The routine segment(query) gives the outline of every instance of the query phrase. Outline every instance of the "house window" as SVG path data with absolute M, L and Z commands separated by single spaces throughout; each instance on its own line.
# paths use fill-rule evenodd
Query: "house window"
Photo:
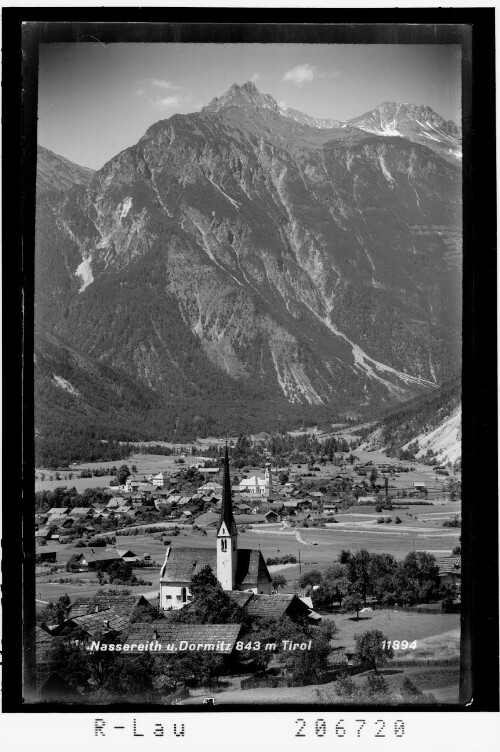
M 237 550 L 236 549 L 236 543 L 233 539 L 233 551 Z
M 227 550 L 227 541 L 226 539 L 222 539 L 221 542 L 221 551 L 226 552 Z
M 185 587 L 183 587 L 181 591 L 181 596 L 182 602 L 186 602 L 186 592 L 187 592 Z

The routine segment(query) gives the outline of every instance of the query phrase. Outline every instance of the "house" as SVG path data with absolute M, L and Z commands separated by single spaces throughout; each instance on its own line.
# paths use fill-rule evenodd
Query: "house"
M 192 496 L 181 496 L 177 503 L 179 506 L 183 506 L 189 504 L 195 498 Z
M 132 550 L 117 549 L 117 553 L 118 553 L 124 562 L 134 563 L 140 561 L 140 559 Z
M 46 514 L 50 516 L 51 515 L 67 515 L 71 511 L 70 508 L 62 508 L 54 507 L 56 508 L 51 508 Z
M 192 517 L 192 512 L 186 509 L 185 508 L 182 512 L 182 515 L 188 518 Z
M 168 485 L 170 477 L 170 472 L 164 471 L 153 476 L 151 483 L 157 488 L 162 488 L 167 485 Z
M 359 504 L 376 504 L 378 499 L 374 496 L 362 496 L 358 497 L 357 502 Z
M 71 616 L 68 618 L 51 633 L 55 636 L 70 636 L 73 631 L 78 633 L 77 643 L 86 642 L 93 640 L 114 641 L 129 625 L 130 614 L 118 613 L 112 606 L 104 611 L 96 612 L 78 616 Z
M 167 547 L 165 560 L 160 573 L 160 607 L 165 610 L 182 608 L 190 599 L 190 589 L 191 576 L 206 565 L 210 566 L 216 575 L 223 589 L 227 591 L 240 590 L 251 590 L 257 593 L 272 593 L 272 580 L 260 550 L 248 549 L 238 549 L 238 534 L 233 514 L 229 470 L 228 450 L 226 445 L 224 466 L 222 507 L 217 529 L 216 547 L 210 549 L 202 548 Z M 254 522 L 256 517 L 248 516 Z
M 186 647 L 191 645 L 195 646 L 202 645 L 204 650 L 209 650 L 213 653 L 224 655 L 232 655 L 242 629 L 242 624 L 177 624 L 164 620 L 148 623 L 136 623 L 131 625 L 126 636 L 122 641 L 123 646 L 129 645 L 130 649 L 123 654 L 135 652 L 133 646 L 148 644 L 158 647 L 158 652 L 164 652 L 170 654 L 174 652 L 183 652 L 193 648 Z
M 81 568 L 92 570 L 109 566 L 114 562 L 122 560 L 120 554 L 115 549 L 93 548 L 81 548 L 78 553 L 78 563 Z
M 106 611 L 112 607 L 116 613 L 127 614 L 131 617 L 134 612 L 138 609 L 143 610 L 152 615 L 157 614 L 157 610 L 143 595 L 114 595 L 107 593 L 97 595 L 76 597 L 69 606 L 68 615 L 72 618 L 84 615 Z
M 214 492 L 218 492 L 222 491 L 222 485 L 213 481 L 209 481 L 203 485 L 198 488 L 198 492 L 200 492 L 207 493 L 211 491 Z
M 182 498 L 180 494 L 175 494 L 168 496 L 168 501 L 169 503 L 177 505 L 180 499 Z
M 57 549 L 46 547 L 38 548 L 35 558 L 35 563 L 55 563 L 57 555 Z
M 51 531 L 49 527 L 45 526 L 40 528 L 35 533 L 35 538 L 37 542 L 41 540 L 47 540 L 51 538 Z
M 125 484 L 127 491 L 136 491 L 140 484 L 148 482 L 145 475 L 136 474 L 132 474 L 127 477 Z
M 424 492 L 427 490 L 426 487 L 425 483 L 421 482 L 414 482 L 413 485 L 416 491 L 420 492 Z
M 138 493 L 145 494 L 150 494 L 155 491 L 155 487 L 156 488 L 153 484 L 146 482 L 142 483 L 140 483 L 136 489 Z
M 160 511 L 164 509 L 170 509 L 172 505 L 168 500 L 160 498 L 155 498 L 154 503 L 154 507 L 159 511 Z
M 438 577 L 441 585 L 449 585 L 457 587 L 461 586 L 461 556 L 456 557 L 447 557 L 437 561 L 438 569 Z
M 92 518 L 94 514 L 94 509 L 91 507 L 74 507 L 71 512 L 70 516 L 74 518 L 81 518 L 79 519 L 88 518 Z
M 277 522 L 281 519 L 280 518 L 279 514 L 275 511 L 271 509 L 270 511 L 269 511 L 264 515 L 267 523 L 272 523 Z
M 204 475 L 209 476 L 213 476 L 219 473 L 220 472 L 220 468 L 216 467 L 218 468 L 203 468 L 198 471 Z

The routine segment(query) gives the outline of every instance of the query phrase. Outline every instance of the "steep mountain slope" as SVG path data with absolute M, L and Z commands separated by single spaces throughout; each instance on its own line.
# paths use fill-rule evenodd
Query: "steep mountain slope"
M 114 157 L 86 183 L 57 196 L 40 196 L 37 209 L 36 314 L 39 325 L 75 350 L 130 377 L 158 396 L 173 427 L 185 416 L 185 426 L 225 431 L 230 415 L 239 416 L 241 426 L 299 415 L 309 405 L 324 413 L 341 408 L 382 405 L 433 389 L 455 369 L 460 359 L 460 284 L 461 180 L 459 170 L 426 147 L 399 137 L 380 136 L 355 127 L 313 127 L 308 121 L 283 112 L 273 100 L 248 83 L 211 102 L 201 113 L 174 116 L 152 126 L 137 144 Z
M 76 164 L 42 146 L 37 145 L 37 194 L 47 191 L 58 190 L 64 190 L 75 184 L 82 184 L 88 181 L 94 172 L 94 170 Z
M 455 377 L 441 386 L 432 393 L 421 395 L 390 411 L 367 439 L 366 445 L 373 449 L 384 449 L 392 456 L 396 456 L 399 452 L 410 451 L 418 458 L 424 458 L 430 449 L 439 462 L 455 461 L 461 458 L 461 378 Z

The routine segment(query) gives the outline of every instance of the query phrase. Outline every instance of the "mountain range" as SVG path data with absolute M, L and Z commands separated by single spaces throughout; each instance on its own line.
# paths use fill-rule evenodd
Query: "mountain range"
M 281 106 L 249 83 L 234 86 L 197 113 L 173 116 L 153 124 L 136 144 L 118 154 L 94 173 L 39 147 L 39 177 L 37 199 L 35 288 L 37 430 L 40 437 L 62 436 L 68 426 L 89 428 L 107 438 L 172 438 L 244 430 L 269 430 L 313 416 L 327 419 L 348 410 L 371 412 L 436 388 L 460 369 L 461 295 L 461 131 L 425 106 L 387 103 L 351 121 L 319 120 Z

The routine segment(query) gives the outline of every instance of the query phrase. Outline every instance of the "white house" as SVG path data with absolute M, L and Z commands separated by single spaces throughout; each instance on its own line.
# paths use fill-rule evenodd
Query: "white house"
M 152 477 L 152 483 L 155 487 L 159 488 L 163 488 L 168 481 L 170 477 L 170 473 L 163 471 Z

